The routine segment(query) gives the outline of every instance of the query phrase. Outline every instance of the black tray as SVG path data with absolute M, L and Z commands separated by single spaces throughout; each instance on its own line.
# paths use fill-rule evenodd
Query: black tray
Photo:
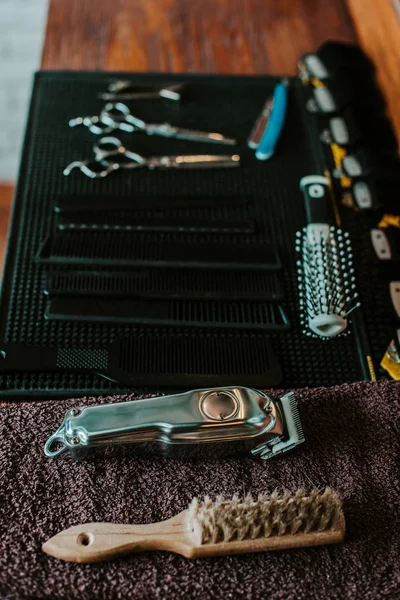
M 266 97 L 271 94 L 278 79 L 271 77 L 178 76 L 129 74 L 130 80 L 148 84 L 167 81 L 189 83 L 186 97 L 180 105 L 166 100 L 128 102 L 132 112 L 148 121 L 164 122 L 236 136 L 240 145 L 233 150 L 243 157 L 240 169 L 215 170 L 118 172 L 102 180 L 90 180 L 76 170 L 67 178 L 61 172 L 73 160 L 90 157 L 96 137 L 85 128 L 69 129 L 67 120 L 80 115 L 98 114 L 104 103 L 98 96 L 118 74 L 102 73 L 43 72 L 36 74 L 14 209 L 2 289 L 0 313 L 0 349 L 4 351 L 0 377 L 0 396 L 26 396 L 33 397 L 115 393 L 138 387 L 174 388 L 242 384 L 260 387 L 278 384 L 288 387 L 332 385 L 364 378 L 353 334 L 327 342 L 302 336 L 299 322 L 295 259 L 295 232 L 305 225 L 305 213 L 298 180 L 305 175 L 323 173 L 324 163 L 313 116 L 305 111 L 305 91 L 296 77 L 290 82 L 288 115 L 276 154 L 266 164 L 257 161 L 245 141 Z M 193 279 L 192 266 L 202 272 L 202 292 L 225 298 L 233 288 L 232 301 L 248 302 L 245 291 L 255 289 L 254 301 L 259 302 L 256 290 L 265 290 L 267 302 L 278 302 L 292 328 L 274 332 L 251 327 L 238 331 L 226 324 L 223 329 L 188 325 L 143 325 L 136 323 L 102 322 L 48 319 L 53 287 L 60 284 L 62 303 L 72 296 L 79 305 L 76 277 L 71 278 L 72 289 L 68 292 L 68 272 L 91 273 L 96 283 L 99 274 L 128 271 L 133 278 L 138 269 L 151 267 L 153 258 L 145 264 L 103 259 L 97 265 L 90 255 L 83 261 L 67 261 L 62 249 L 74 247 L 75 238 L 59 237 L 84 235 L 78 231 L 68 231 L 69 218 L 55 209 L 67 198 L 98 197 L 100 203 L 114 198 L 143 202 L 173 201 L 177 196 L 190 205 L 190 199 L 221 204 L 217 224 L 228 223 L 224 231 L 183 231 L 180 236 L 162 230 L 148 233 L 162 244 L 190 245 L 197 258 L 196 244 L 209 249 L 209 244 L 231 245 L 234 256 L 243 247 L 251 258 L 238 266 L 242 278 L 234 283 L 225 262 L 218 285 L 203 264 L 186 265 Z M 391 322 L 383 307 L 386 300 L 371 260 L 367 219 L 343 209 L 343 222 L 353 238 L 356 271 L 373 357 L 377 365 L 391 336 Z M 229 152 L 229 147 L 202 144 L 117 132 L 126 146 L 144 155 Z M 183 265 L 178 261 L 166 268 L 159 260 L 160 274 L 149 277 L 156 290 L 174 292 L 174 282 Z M 176 287 L 178 296 L 194 286 L 190 283 Z M 83 232 L 93 240 L 102 233 Z M 235 231 L 237 215 L 244 228 Z M 223 211 L 231 198 L 231 213 Z M 109 285 L 93 283 L 97 291 Z M 106 236 L 119 236 L 114 230 Z M 259 265 L 253 268 L 256 254 Z

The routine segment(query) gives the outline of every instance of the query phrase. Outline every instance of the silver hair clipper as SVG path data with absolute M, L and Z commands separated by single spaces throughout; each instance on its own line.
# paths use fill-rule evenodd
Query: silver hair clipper
M 53 457 L 67 450 L 74 452 L 112 445 L 130 445 L 136 449 L 152 453 L 158 453 L 178 458 L 218 458 L 247 452 L 264 460 L 288 451 L 304 441 L 303 434 L 294 393 L 288 393 L 277 399 L 254 389 L 243 387 L 226 387 L 196 390 L 169 396 L 117 403 L 71 408 L 65 415 L 62 425 L 46 442 L 44 449 L 46 456 Z

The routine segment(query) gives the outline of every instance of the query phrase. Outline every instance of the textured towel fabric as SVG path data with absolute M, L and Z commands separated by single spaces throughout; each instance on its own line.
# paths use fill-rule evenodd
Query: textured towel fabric
M 75 461 L 68 454 L 52 460 L 43 455 L 43 445 L 48 436 L 59 426 L 65 411 L 73 405 L 100 402 L 93 399 L 2 405 L 0 409 L 0 504 L 0 594 L 14 599 L 31 598 L 95 600 L 128 599 L 230 599 L 239 598 L 280 600 L 341 599 L 384 600 L 400 598 L 400 431 L 399 384 L 393 381 L 373 384 L 361 383 L 326 389 L 300 390 L 298 396 L 306 442 L 293 452 L 265 463 L 257 462 L 249 458 L 186 463 L 158 457 L 148 458 L 129 457 L 120 459 L 101 457 L 95 461 Z M 160 552 L 133 555 L 107 563 L 88 565 L 65 563 L 41 553 L 41 543 L 61 530 L 88 521 L 144 523 L 166 519 L 186 508 L 193 496 L 245 494 L 288 489 L 323 487 L 330 485 L 343 496 L 347 527 L 346 540 L 342 545 L 190 561 L 178 555 Z

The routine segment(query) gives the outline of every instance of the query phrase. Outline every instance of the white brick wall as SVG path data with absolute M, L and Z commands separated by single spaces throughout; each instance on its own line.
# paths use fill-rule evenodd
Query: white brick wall
M 0 181 L 12 182 L 16 180 L 22 139 L 26 120 L 32 77 L 32 73 L 39 68 L 41 52 L 44 35 L 47 12 L 47 0 L 0 0 Z

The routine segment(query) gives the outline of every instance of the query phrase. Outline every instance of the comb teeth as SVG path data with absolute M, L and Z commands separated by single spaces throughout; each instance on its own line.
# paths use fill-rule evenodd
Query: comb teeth
M 359 306 L 354 273 L 351 244 L 348 233 L 331 226 L 328 234 L 314 232 L 309 226 L 297 233 L 296 244 L 299 298 L 300 302 L 300 316 L 304 334 L 315 338 L 320 337 L 328 339 L 337 335 L 344 333 L 347 327 L 347 317 L 353 309 Z
M 193 499 L 189 507 L 189 526 L 193 533 L 198 545 L 219 543 L 278 536 L 327 531 L 335 531 L 342 514 L 342 504 L 338 495 L 331 488 L 326 488 L 323 492 L 315 489 L 307 496 L 301 488 L 294 493 L 286 491 L 281 497 L 276 490 L 270 496 L 260 495 L 255 500 L 250 494 L 241 500 L 236 494 L 231 500 L 227 500 L 221 495 L 213 502 L 207 495 L 201 503 L 197 498 Z

